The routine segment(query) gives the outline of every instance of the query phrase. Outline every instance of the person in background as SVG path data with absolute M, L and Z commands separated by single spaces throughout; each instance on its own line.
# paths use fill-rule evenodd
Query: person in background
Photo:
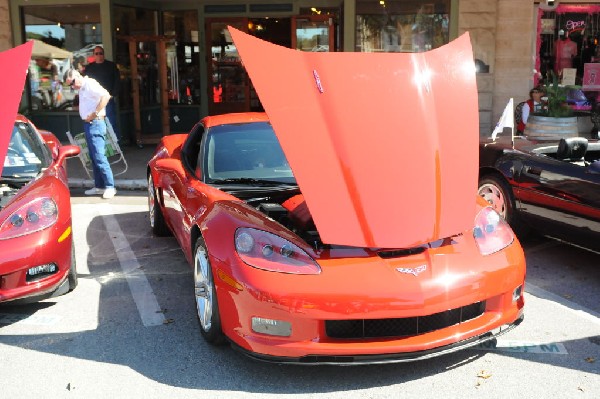
M 113 62 L 106 59 L 103 47 L 99 45 L 94 48 L 93 54 L 94 58 L 94 62 L 88 64 L 85 68 L 84 75 L 92 78 L 108 91 L 111 97 L 106 109 L 106 114 L 110 124 L 119 142 L 121 141 L 120 133 L 118 128 L 115 98 L 118 96 L 120 87 L 120 74 L 117 65 Z
M 522 110 L 521 119 L 517 127 L 517 131 L 521 133 L 524 132 L 529 116 L 532 113 L 541 111 L 542 107 L 542 103 L 541 99 L 545 94 L 543 87 L 537 86 L 530 90 L 530 99 L 524 103 Z
M 100 85 L 97 81 L 88 76 L 82 77 L 77 70 L 71 68 L 65 72 L 64 81 L 66 84 L 79 91 L 79 110 L 80 116 L 84 123 L 85 136 L 92 165 L 95 187 L 85 191 L 85 195 L 101 195 L 105 199 L 109 199 L 115 196 L 116 192 L 113 174 L 108 160 L 105 154 L 107 128 L 106 117 L 106 107 L 111 97 L 107 90 Z

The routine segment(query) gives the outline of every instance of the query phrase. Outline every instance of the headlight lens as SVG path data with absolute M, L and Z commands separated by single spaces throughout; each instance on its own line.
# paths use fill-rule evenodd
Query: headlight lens
M 473 234 L 476 242 L 482 255 L 488 255 L 499 251 L 511 244 L 514 239 L 514 235 L 508 223 L 495 211 L 490 207 L 484 207 L 478 214 L 475 219 L 475 225 L 473 229 Z
M 269 232 L 251 228 L 238 228 L 235 234 L 235 247 L 238 254 L 243 261 L 249 265 L 263 270 L 294 274 L 319 274 L 321 270 L 317 263 L 301 248 L 285 239 Z
M 58 208 L 54 200 L 48 197 L 44 197 L 33 200 L 29 203 L 22 206 L 15 211 L 5 220 L 0 225 L 0 240 L 9 239 L 33 233 L 47 228 L 55 224 L 58 218 Z

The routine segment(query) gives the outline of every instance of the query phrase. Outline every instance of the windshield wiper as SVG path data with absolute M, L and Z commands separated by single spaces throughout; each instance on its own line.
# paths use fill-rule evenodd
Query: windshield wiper
M 21 177 L 5 176 L 1 176 L 0 179 L 0 183 L 14 183 L 12 184 L 26 183 L 32 180 L 34 178 L 32 177 Z
M 282 185 L 288 185 L 295 186 L 298 184 L 291 182 L 283 182 L 275 180 L 262 179 L 248 178 L 228 178 L 226 179 L 217 179 L 212 181 L 211 184 L 242 184 L 263 186 Z

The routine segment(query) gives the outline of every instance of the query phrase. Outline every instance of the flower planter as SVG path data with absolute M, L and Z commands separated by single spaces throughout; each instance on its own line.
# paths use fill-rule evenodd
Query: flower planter
M 553 117 L 530 115 L 528 119 L 524 133 L 524 135 L 528 138 L 536 140 L 557 140 L 561 138 L 576 137 L 579 135 L 577 117 Z

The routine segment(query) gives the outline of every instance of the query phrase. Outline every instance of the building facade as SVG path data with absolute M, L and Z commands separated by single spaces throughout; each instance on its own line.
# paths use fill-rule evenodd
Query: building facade
M 0 51 L 34 38 L 67 50 L 73 55 L 69 60 L 55 59 L 61 67 L 72 66 L 83 68 L 91 59 L 91 51 L 96 44 L 103 44 L 107 58 L 116 61 L 123 75 L 119 101 L 121 131 L 130 132 L 130 140 L 149 143 L 170 132 L 187 131 L 192 124 L 204 115 L 231 111 L 260 110 L 261 107 L 225 29 L 229 25 L 280 45 L 306 51 L 354 51 L 415 52 L 433 49 L 468 31 L 472 40 L 474 55 L 480 68 L 477 78 L 480 95 L 480 135 L 489 135 L 510 97 L 517 102 L 526 99 L 530 88 L 537 82 L 548 49 L 539 42 L 549 43 L 566 23 L 558 6 L 585 6 L 586 10 L 562 9 L 574 14 L 588 14 L 583 20 L 593 26 L 596 10 L 593 2 L 563 0 L 553 2 L 526 0 L 203 0 L 64 0 L 61 4 L 48 0 L 0 0 Z M 24 89 L 22 108 L 30 112 L 34 120 L 53 130 L 53 126 L 65 126 L 65 118 L 69 130 L 80 130 L 76 113 L 57 107 L 69 101 L 70 94 L 65 90 L 59 101 L 49 96 L 40 103 L 39 86 Z M 541 34 L 541 22 L 550 33 Z

